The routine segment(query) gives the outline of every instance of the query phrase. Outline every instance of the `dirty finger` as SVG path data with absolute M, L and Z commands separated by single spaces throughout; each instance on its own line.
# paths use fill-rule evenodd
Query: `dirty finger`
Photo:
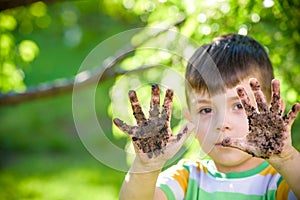
M 271 106 L 270 110 L 273 114 L 281 116 L 282 114 L 283 108 L 282 101 L 280 95 L 280 81 L 275 79 L 273 80 L 272 81 L 272 93 Z
M 260 113 L 264 113 L 268 112 L 268 106 L 264 95 L 262 91 L 259 83 L 257 79 L 253 78 L 249 80 L 250 86 L 252 90 L 257 104 L 258 110 Z
M 256 113 L 256 111 L 255 107 L 252 106 L 250 102 L 250 99 L 244 88 L 242 86 L 238 86 L 236 89 L 238 95 L 240 99 L 245 111 L 246 111 L 247 116 L 252 115 L 250 114 Z
M 251 155 L 256 157 L 260 157 L 259 153 L 256 146 L 249 144 L 246 137 L 240 138 L 227 137 L 225 138 L 224 138 L 221 144 L 223 146 L 227 147 L 236 148 L 245 152 Z
M 132 133 L 131 129 L 133 128 L 129 125 L 125 123 L 125 122 L 118 118 L 115 118 L 113 121 L 116 126 L 122 131 L 129 135 L 133 134 Z
M 165 96 L 164 103 L 163 105 L 161 118 L 164 120 L 165 120 L 167 128 L 168 127 L 170 127 L 170 122 L 172 110 L 173 97 L 174 93 L 173 90 L 169 89 L 167 89 Z
M 158 84 L 153 84 L 152 87 L 152 91 L 150 105 L 150 109 L 149 113 L 150 117 L 158 117 L 159 115 L 160 99 L 160 89 Z
M 138 125 L 142 124 L 142 122 L 146 120 L 145 116 L 142 110 L 141 106 L 139 102 L 135 91 L 134 90 L 130 90 L 129 93 L 128 93 L 131 105 L 132 106 L 133 114 L 136 120 Z
M 283 117 L 284 121 L 286 125 L 291 126 L 296 118 L 300 110 L 300 105 L 299 103 L 295 103 L 297 104 L 294 104 L 292 108 L 288 113 L 288 114 Z

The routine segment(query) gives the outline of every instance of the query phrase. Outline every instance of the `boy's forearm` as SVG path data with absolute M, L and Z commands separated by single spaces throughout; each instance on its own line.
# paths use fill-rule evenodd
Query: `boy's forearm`
M 299 200 L 300 198 L 300 172 L 299 168 L 300 164 L 300 153 L 293 147 L 292 146 L 291 151 L 291 152 L 289 156 L 285 158 L 280 158 L 269 160 L 268 160 L 271 165 L 282 175 L 289 185 Z
M 142 167 L 144 167 L 140 162 L 135 160 L 132 166 L 130 171 L 127 174 L 123 183 L 120 193 L 120 199 L 128 199 L 133 200 L 138 199 L 136 200 L 143 199 L 153 199 L 156 187 L 156 182 L 159 174 L 163 165 L 161 167 L 157 167 L 153 168 L 150 166 L 145 166 L 146 168 L 149 167 L 148 169 L 142 169 Z
M 141 199 L 153 199 L 155 191 L 157 178 L 160 171 L 153 171 L 155 172 L 141 173 L 134 173 L 128 172 L 122 186 L 120 193 L 120 199 L 140 200 Z

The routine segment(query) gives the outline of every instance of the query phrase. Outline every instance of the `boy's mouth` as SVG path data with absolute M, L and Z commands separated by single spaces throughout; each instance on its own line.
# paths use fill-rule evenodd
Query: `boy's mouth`
M 221 139 L 219 138 L 218 140 L 215 144 L 215 146 L 221 146 L 225 148 L 226 147 L 228 147 L 231 142 L 230 137 L 225 137 Z
M 222 142 L 218 142 L 214 144 L 216 147 L 223 148 L 228 148 L 228 147 L 223 145 Z
M 219 146 L 223 147 L 222 142 L 219 142 L 215 143 L 215 146 Z

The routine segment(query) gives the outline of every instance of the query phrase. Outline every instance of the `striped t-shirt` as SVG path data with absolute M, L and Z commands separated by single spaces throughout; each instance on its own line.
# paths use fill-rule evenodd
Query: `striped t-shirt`
M 292 191 L 286 182 L 281 176 L 269 163 L 265 161 L 255 168 L 247 171 L 241 172 L 221 173 L 216 170 L 213 160 L 203 160 L 201 161 L 182 161 L 163 172 L 159 176 L 157 183 L 157 187 L 161 188 L 169 199 L 208 200 L 226 199 L 233 200 L 263 200 L 276 199 L 280 200 L 291 199 L 297 199 Z

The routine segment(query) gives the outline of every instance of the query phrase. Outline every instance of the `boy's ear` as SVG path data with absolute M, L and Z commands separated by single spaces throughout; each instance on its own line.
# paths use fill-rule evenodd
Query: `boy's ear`
M 191 119 L 191 115 L 189 110 L 187 109 L 184 110 L 184 115 L 188 122 L 189 121 L 190 123 Z

